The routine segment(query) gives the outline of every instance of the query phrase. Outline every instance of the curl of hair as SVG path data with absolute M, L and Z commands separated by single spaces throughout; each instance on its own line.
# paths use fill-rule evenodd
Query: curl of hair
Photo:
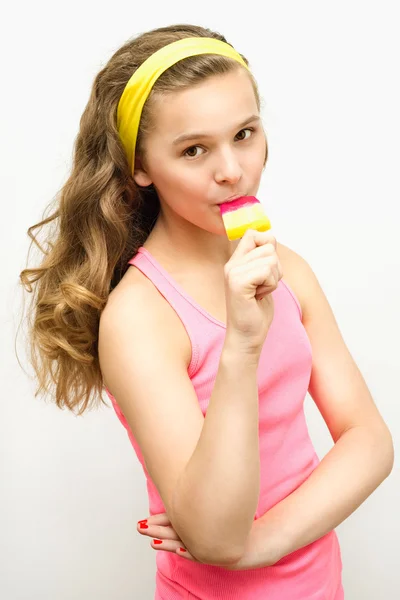
M 32 294 L 30 308 L 27 316 L 29 356 L 38 384 L 35 394 L 50 393 L 54 384 L 55 388 L 51 398 L 59 408 L 66 408 L 80 415 L 87 409 L 105 402 L 102 396 L 104 386 L 98 358 L 98 330 L 100 317 L 110 293 L 122 278 L 128 267 L 128 262 L 146 240 L 158 217 L 160 207 L 156 189 L 139 188 L 135 183 L 116 126 L 117 105 L 124 88 L 134 71 L 153 53 L 167 44 L 186 37 L 213 37 L 226 42 L 222 35 L 203 27 L 182 24 L 159 28 L 146 32 L 127 42 L 117 50 L 94 79 L 89 99 L 80 120 L 79 130 L 75 140 L 72 165 L 69 177 L 48 208 L 54 212 L 27 230 L 31 241 L 28 258 L 33 242 L 43 254 L 40 266 L 23 269 L 19 277 L 24 289 Z M 143 108 L 135 154 L 145 160 L 143 141 L 151 128 L 153 116 L 152 101 L 156 95 L 169 93 L 195 84 L 209 77 L 222 74 L 242 67 L 234 60 L 218 55 L 201 55 L 183 59 L 165 71 L 155 84 Z M 48 248 L 43 248 L 33 232 L 49 225 L 45 239 Z M 256 82 L 250 74 L 259 107 L 260 103 Z

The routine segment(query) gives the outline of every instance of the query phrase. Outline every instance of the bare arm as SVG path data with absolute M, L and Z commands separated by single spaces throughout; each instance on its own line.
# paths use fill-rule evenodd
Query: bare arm
M 201 562 L 221 565 L 233 563 L 240 557 L 256 511 L 259 489 L 257 360 L 237 353 L 229 340 L 225 340 L 215 384 L 205 419 L 201 411 L 197 398 L 187 372 L 187 364 L 182 354 L 182 347 L 187 341 L 186 333 L 179 319 L 162 298 L 155 298 L 150 307 L 148 294 L 142 296 L 138 287 L 134 292 L 114 301 L 103 313 L 100 324 L 99 341 L 100 362 L 106 386 L 116 399 L 142 451 L 148 471 L 159 492 L 171 522 L 188 549 Z
M 259 492 L 259 474 L 260 470 L 258 434 L 258 394 L 256 377 L 257 363 L 248 357 L 241 356 L 226 343 L 221 356 L 217 377 L 200 437 L 192 455 L 176 484 L 171 501 L 172 517 L 178 531 L 184 532 L 185 540 L 199 560 L 210 561 L 238 560 L 241 555 L 256 512 Z

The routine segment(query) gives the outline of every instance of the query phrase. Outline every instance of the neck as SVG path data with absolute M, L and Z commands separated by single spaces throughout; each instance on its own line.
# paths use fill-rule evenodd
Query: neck
M 171 222 L 166 220 L 161 212 L 159 217 L 144 245 L 151 252 L 157 253 L 183 266 L 194 264 L 198 266 L 222 268 L 231 257 L 238 244 L 239 240 L 229 241 L 226 235 L 220 235 L 208 232 L 184 220 Z

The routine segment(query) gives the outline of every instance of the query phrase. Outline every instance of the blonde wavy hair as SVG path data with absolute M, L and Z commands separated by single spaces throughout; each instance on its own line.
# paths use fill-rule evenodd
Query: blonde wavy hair
M 20 280 L 25 290 L 33 294 L 27 315 L 28 353 L 38 384 L 34 397 L 47 392 L 59 408 L 67 408 L 79 415 L 100 403 L 106 404 L 102 396 L 104 388 L 98 355 L 98 330 L 100 317 L 110 293 L 122 278 L 128 267 L 128 261 L 144 243 L 156 222 L 160 208 L 155 188 L 140 188 L 135 184 L 116 126 L 116 116 L 118 101 L 131 75 L 150 55 L 167 44 L 186 37 L 211 37 L 227 42 L 223 36 L 206 28 L 184 24 L 158 28 L 141 34 L 118 49 L 95 78 L 89 99 L 81 118 L 79 130 L 74 145 L 73 160 L 69 178 L 43 213 L 43 220 L 29 227 L 27 232 L 31 240 L 27 258 L 34 242 L 43 255 L 40 266 L 22 269 Z M 143 108 L 135 154 L 146 160 L 143 141 L 150 130 L 153 119 L 152 102 L 157 94 L 165 94 L 191 86 L 209 77 L 226 73 L 240 67 L 236 61 L 219 55 L 202 55 L 186 58 L 165 71 L 156 82 Z M 46 227 L 45 250 L 32 231 Z M 256 82 L 250 73 L 258 108 L 260 100 Z M 45 218 L 46 210 L 53 211 Z

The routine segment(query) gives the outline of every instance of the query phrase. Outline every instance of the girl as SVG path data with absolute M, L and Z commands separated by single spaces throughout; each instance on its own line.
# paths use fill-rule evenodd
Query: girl
M 391 472 L 393 461 L 392 439 L 344 342 L 326 298 L 311 268 L 301 256 L 276 241 L 270 232 L 247 231 L 240 241 L 228 241 L 218 205 L 237 196 L 256 195 L 269 150 L 261 121 L 259 93 L 247 61 L 220 34 L 197 26 L 177 25 L 146 32 L 119 49 L 96 77 L 76 142 L 73 168 L 54 213 L 31 230 L 56 220 L 59 229 L 39 268 L 23 270 L 21 280 L 30 292 L 36 283 L 32 327 L 32 360 L 40 383 L 36 395 L 55 383 L 55 402 L 81 414 L 106 392 L 127 431 L 147 478 L 150 517 L 137 525 L 139 532 L 151 538 L 152 547 L 157 550 L 156 599 L 339 600 L 343 597 L 341 553 L 334 528 L 350 515 Z M 308 433 L 302 406 L 307 390 L 317 404 L 336 444 L 320 463 Z

